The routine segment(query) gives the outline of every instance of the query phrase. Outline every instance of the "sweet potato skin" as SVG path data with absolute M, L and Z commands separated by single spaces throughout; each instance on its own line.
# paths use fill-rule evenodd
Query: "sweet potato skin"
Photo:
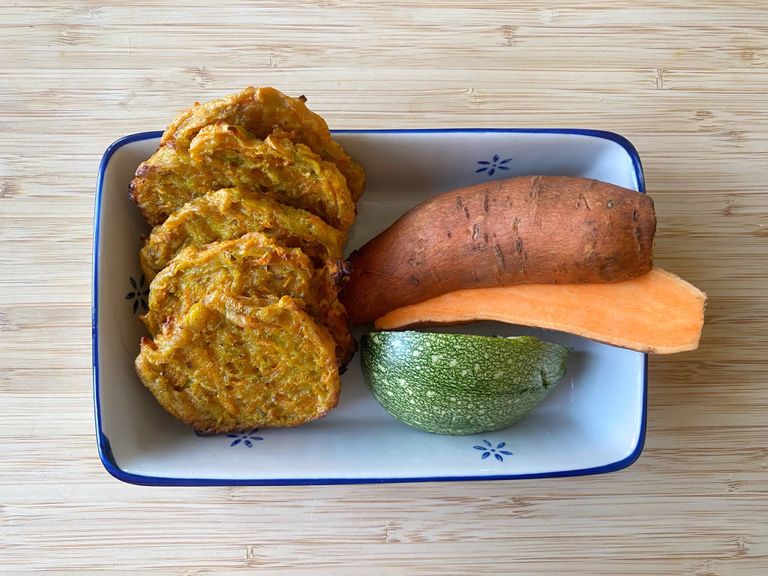
M 591 179 L 554 176 L 527 176 L 484 183 L 438 195 L 411 209 L 378 236 L 350 255 L 352 273 L 341 297 L 354 325 L 365 324 L 397 308 L 460 289 L 536 283 L 559 284 L 619 282 L 645 274 L 652 269 L 652 251 L 656 222 L 653 200 L 645 194 Z

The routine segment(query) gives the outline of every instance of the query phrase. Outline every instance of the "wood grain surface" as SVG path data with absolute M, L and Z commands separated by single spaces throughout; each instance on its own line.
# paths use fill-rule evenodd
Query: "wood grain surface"
M 0 573 L 155 574 L 334 574 L 614 574 L 760 575 L 768 573 L 768 6 L 766 0 L 505 2 L 270 1 L 266 2 L 28 1 L 0 5 Z M 90 266 L 96 169 L 105 147 L 123 134 L 160 128 L 189 103 L 233 92 L 249 84 L 270 85 L 301 95 L 336 128 L 447 127 L 585 127 L 612 130 L 629 137 L 640 152 L 659 218 L 655 261 L 707 291 L 710 301 L 700 350 L 651 360 L 647 441 L 644 454 L 630 469 L 608 475 L 554 480 L 312 487 L 152 488 L 122 484 L 106 474 L 96 454 L 90 372 Z

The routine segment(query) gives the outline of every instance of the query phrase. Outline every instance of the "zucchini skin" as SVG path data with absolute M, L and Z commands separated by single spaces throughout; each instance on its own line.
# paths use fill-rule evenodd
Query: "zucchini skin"
M 361 364 L 366 384 L 378 402 L 395 418 L 420 430 L 441 434 L 464 435 L 507 428 L 542 402 L 566 373 L 569 349 L 531 336 L 509 338 L 412 331 L 366 333 L 361 340 Z

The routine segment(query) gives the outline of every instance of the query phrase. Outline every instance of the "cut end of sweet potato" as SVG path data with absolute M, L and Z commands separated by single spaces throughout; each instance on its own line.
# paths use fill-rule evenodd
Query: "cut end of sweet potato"
M 654 268 L 648 273 L 628 281 L 606 284 L 537 284 L 458 290 L 412 305 L 401 307 L 382 316 L 375 321 L 376 330 L 391 330 L 410 326 L 452 324 L 489 320 L 566 332 L 616 346 L 648 353 L 667 354 L 693 350 L 698 347 L 704 320 L 706 294 L 676 275 L 659 268 Z

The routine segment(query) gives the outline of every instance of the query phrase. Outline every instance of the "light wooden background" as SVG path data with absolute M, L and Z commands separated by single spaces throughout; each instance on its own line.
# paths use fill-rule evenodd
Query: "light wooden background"
M 134 2 L 2 2 L 0 21 L 0 573 L 245 574 L 261 568 L 268 574 L 616 574 L 759 575 L 768 573 L 768 45 L 768 1 L 597 0 L 561 2 L 385 1 Z M 97 165 L 104 148 L 121 134 L 162 128 L 181 107 L 251 85 L 271 85 L 301 95 L 336 128 L 435 127 L 586 127 L 613 130 L 628 136 L 640 151 L 659 216 L 656 261 L 703 288 L 711 297 L 700 351 L 650 360 L 649 431 L 644 455 L 631 468 L 612 475 L 540 481 L 271 488 L 147 488 L 122 484 L 108 476 L 97 459 L 92 412 L 89 315 L 92 213 Z

